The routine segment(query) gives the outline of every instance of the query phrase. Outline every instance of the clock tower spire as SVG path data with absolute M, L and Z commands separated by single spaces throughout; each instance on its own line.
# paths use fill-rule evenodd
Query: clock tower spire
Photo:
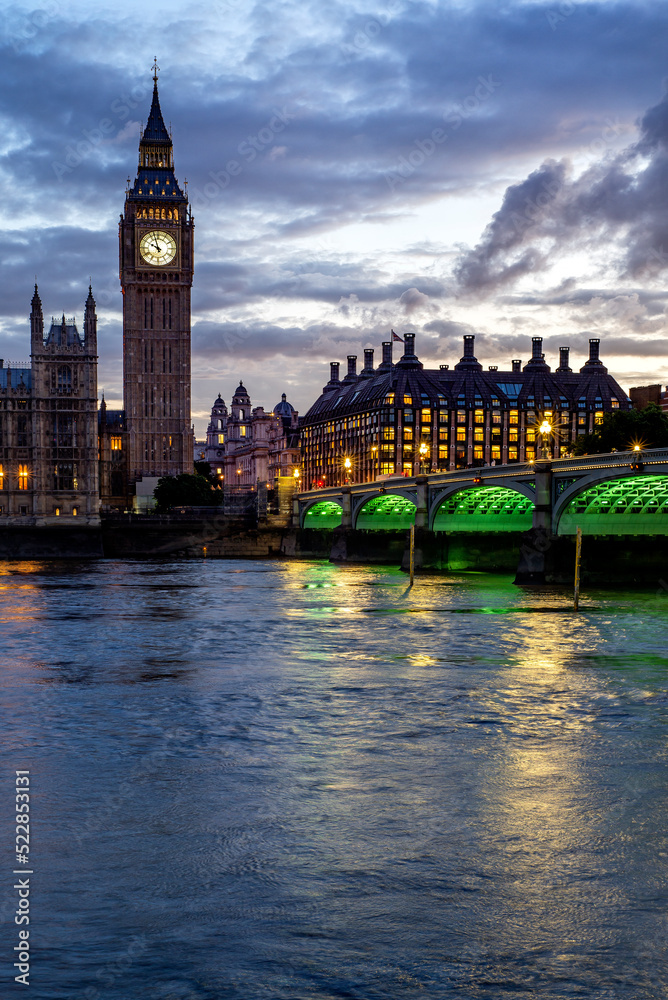
M 193 276 L 193 223 L 188 201 L 174 174 L 172 139 L 164 124 L 158 94 L 158 60 L 153 63 L 153 97 L 149 116 L 139 143 L 138 168 L 134 184 L 129 185 L 119 227 L 120 278 L 123 294 L 123 363 L 124 403 L 128 433 L 128 471 L 131 484 L 143 477 L 157 477 L 193 471 L 193 447 L 191 421 L 190 299 Z

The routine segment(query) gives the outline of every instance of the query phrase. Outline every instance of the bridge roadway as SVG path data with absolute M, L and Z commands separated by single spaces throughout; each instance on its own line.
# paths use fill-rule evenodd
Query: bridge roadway
M 639 453 L 630 451 L 571 459 L 540 461 L 530 465 L 498 465 L 404 478 L 400 476 L 302 492 L 294 497 L 293 522 L 295 526 L 321 528 L 341 527 L 377 530 L 394 530 L 411 526 L 438 531 L 523 531 L 538 527 L 553 535 L 573 535 L 579 525 L 585 534 L 668 534 L 668 449 L 648 449 Z

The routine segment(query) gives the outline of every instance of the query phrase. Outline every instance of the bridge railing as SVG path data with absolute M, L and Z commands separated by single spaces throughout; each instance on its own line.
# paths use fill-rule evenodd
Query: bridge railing
M 295 496 L 301 501 L 338 496 L 345 490 L 353 493 L 378 491 L 385 492 L 415 488 L 418 482 L 427 481 L 430 487 L 445 486 L 459 482 L 470 483 L 472 479 L 499 479 L 532 480 L 535 475 L 534 463 L 514 464 L 487 466 L 424 474 L 416 477 L 400 476 L 306 490 Z M 633 461 L 638 460 L 645 466 L 668 463 L 668 448 L 642 450 L 638 453 L 632 450 L 570 458 L 550 459 L 553 474 L 604 468 L 628 467 Z

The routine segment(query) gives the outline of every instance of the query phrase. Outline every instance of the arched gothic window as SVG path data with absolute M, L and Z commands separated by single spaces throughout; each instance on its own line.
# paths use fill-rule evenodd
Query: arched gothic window
M 62 365 L 58 367 L 57 378 L 57 387 L 59 392 L 70 392 L 72 388 L 72 369 L 66 365 Z

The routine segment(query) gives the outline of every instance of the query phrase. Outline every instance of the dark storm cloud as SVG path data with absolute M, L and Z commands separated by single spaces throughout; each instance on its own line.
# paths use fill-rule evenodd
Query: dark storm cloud
M 89 274 L 102 311 L 119 311 L 116 230 L 126 178 L 135 174 L 139 123 L 149 111 L 151 83 L 148 68 L 155 50 L 162 66 L 160 93 L 165 119 L 174 123 L 176 173 L 187 179 L 197 225 L 194 306 L 207 320 L 218 310 L 247 311 L 252 335 L 237 342 L 236 351 L 314 354 L 361 340 L 351 316 L 352 303 L 367 304 L 374 338 L 385 321 L 373 308 L 412 317 L 435 303 L 450 306 L 449 262 L 433 257 L 420 274 L 414 246 L 407 247 L 405 274 L 370 259 L 367 251 L 295 253 L 296 238 L 318 240 L 349 223 L 407 218 L 426 201 L 445 194 L 477 193 L 502 177 L 517 177 L 517 162 L 537 164 L 524 182 L 510 184 L 501 207 L 477 247 L 457 261 L 461 289 L 491 293 L 547 266 L 564 248 L 629 232 L 624 267 L 638 278 L 662 269 L 668 248 L 666 145 L 668 108 L 654 101 L 665 66 L 668 6 L 633 0 L 558 5 L 550 2 L 441 4 L 379 0 L 371 13 L 337 2 L 217 4 L 171 13 L 169 5 L 137 14 L 121 3 L 115 14 L 94 10 L 85 20 L 46 0 L 44 17 L 25 33 L 25 13 L 9 7 L 0 55 L 0 176 L 8 230 L 0 238 L 6 290 L 1 309 L 10 333 L 24 324 L 36 271 L 46 311 L 80 312 Z M 283 301 L 338 305 L 341 327 L 312 324 L 291 308 L 286 324 L 261 322 L 265 304 Z M 194 328 L 194 352 L 225 351 L 224 334 L 242 336 L 240 325 L 199 322 Z M 424 328 L 431 339 L 459 355 L 460 331 L 469 327 L 453 318 Z M 238 41 L 238 58 L 210 58 L 209 38 L 228 30 Z M 581 179 L 568 174 L 566 159 L 601 146 L 595 165 Z M 638 114 L 654 103 L 641 122 L 639 144 L 622 156 L 616 153 Z M 564 305 L 577 306 L 577 280 L 571 296 L 564 288 Z M 459 239 L 455 228 L 441 236 L 450 246 Z M 109 342 L 118 338 L 112 319 Z M 534 217 L 521 216 L 533 202 Z
M 635 278 L 654 275 L 665 269 L 668 261 L 668 94 L 647 111 L 640 122 L 640 139 L 619 154 L 605 158 L 575 179 L 568 177 L 566 162 L 547 161 L 524 181 L 507 189 L 501 206 L 475 248 L 465 254 L 456 267 L 456 275 L 465 291 L 492 290 L 510 284 L 528 272 L 548 268 L 562 251 L 577 246 L 597 245 L 604 247 L 621 236 L 624 241 L 618 272 L 621 276 Z
M 565 179 L 565 164 L 548 161 L 524 181 L 507 189 L 501 209 L 496 213 L 476 248 L 465 256 L 455 269 L 455 275 L 465 288 L 488 288 L 506 284 L 543 265 L 545 256 L 532 245 L 527 245 L 527 233 L 534 227 L 540 229 L 543 238 L 546 234 L 546 221 L 550 219 L 553 203 L 563 188 Z
M 294 298 L 305 301 L 312 300 L 334 305 L 352 296 L 360 303 L 376 303 L 398 299 L 403 312 L 411 312 L 431 299 L 441 298 L 445 293 L 444 283 L 432 277 L 422 279 L 419 290 L 408 286 L 409 280 L 389 281 L 384 273 L 370 261 L 360 260 L 353 268 L 349 261 L 317 260 L 310 254 L 302 257 L 292 258 L 278 269 L 269 265 L 262 259 L 247 262 L 242 265 L 209 261 L 198 268 L 197 288 L 194 294 L 197 309 L 203 311 L 216 308 L 223 304 L 228 307 L 251 303 L 258 303 L 268 299 Z
M 281 25 L 280 6 L 269 11 L 256 4 L 256 17 L 273 26 L 276 53 L 262 35 L 247 54 L 248 76 L 173 65 L 161 77 L 162 110 L 175 122 L 177 171 L 191 180 L 191 196 L 198 214 L 227 212 L 231 203 L 300 207 L 301 217 L 281 222 L 285 232 L 315 230 L 319 226 L 380 211 L 388 202 L 429 195 L 480 176 L 519 146 L 543 150 L 555 139 L 574 146 L 595 133 L 606 114 L 623 114 L 646 96 L 647 64 L 659 56 L 657 37 L 668 24 L 667 12 L 635 3 L 583 4 L 553 31 L 544 4 L 499 7 L 488 2 L 454 10 L 413 2 L 395 6 L 365 45 L 358 44 L 371 20 L 341 5 L 329 26 L 331 37 L 301 39 L 289 20 Z M 145 117 L 150 99 L 148 73 L 131 74 L 105 61 L 100 49 L 127 48 L 128 21 L 74 24 L 55 16 L 44 29 L 45 52 L 16 51 L 7 44 L 2 60 L 6 113 L 28 132 L 32 140 L 4 157 L 8 172 L 27 177 L 46 190 L 85 199 L 93 192 L 113 209 L 124 174 L 135 167 L 136 135 L 123 133 L 131 121 Z M 386 176 L 440 125 L 448 139 L 393 191 L 386 182 Z M 64 45 L 68 72 L 52 72 Z M 600 68 L 615 58 L 617 85 Z M 162 25 L 154 43 L 170 38 L 169 22 Z M 232 177 L 226 167 L 236 162 L 241 171 Z
M 497 297 L 497 302 L 501 305 L 524 306 L 558 306 L 571 305 L 577 307 L 586 307 L 597 301 L 607 303 L 621 298 L 619 289 L 578 287 L 575 279 L 571 278 L 561 284 L 559 288 L 540 293 L 503 295 Z M 624 289 L 623 297 L 635 296 L 640 304 L 644 307 L 649 315 L 657 314 L 664 311 L 668 302 L 668 292 L 655 289 L 646 289 L 639 286 Z
M 45 315 L 60 314 L 64 311 L 69 315 L 82 313 L 90 279 L 93 285 L 97 304 L 105 308 L 121 308 L 120 288 L 117 276 L 113 270 L 117 257 L 114 229 L 95 231 L 73 226 L 53 226 L 0 232 L 0 258 L 3 270 L 3 294 L 0 298 L 0 316 L 10 317 L 29 314 L 35 279 L 38 283 Z
M 450 349 L 456 345 L 461 344 L 464 336 L 477 333 L 475 328 L 469 324 L 447 319 L 440 319 L 426 323 L 423 328 L 425 332 L 437 334 L 438 339 L 439 349 L 445 348 Z
M 321 358 L 324 350 L 334 360 L 348 353 L 361 355 L 363 346 L 367 345 L 379 348 L 382 340 L 389 338 L 389 330 L 368 334 L 361 344 L 359 329 L 342 325 L 333 326 L 327 323 L 316 323 L 304 326 L 286 326 L 250 319 L 246 322 L 227 322 L 199 321 L 192 327 L 193 354 L 215 363 L 223 361 L 236 363 L 238 359 L 246 357 L 258 362 L 279 358 Z

